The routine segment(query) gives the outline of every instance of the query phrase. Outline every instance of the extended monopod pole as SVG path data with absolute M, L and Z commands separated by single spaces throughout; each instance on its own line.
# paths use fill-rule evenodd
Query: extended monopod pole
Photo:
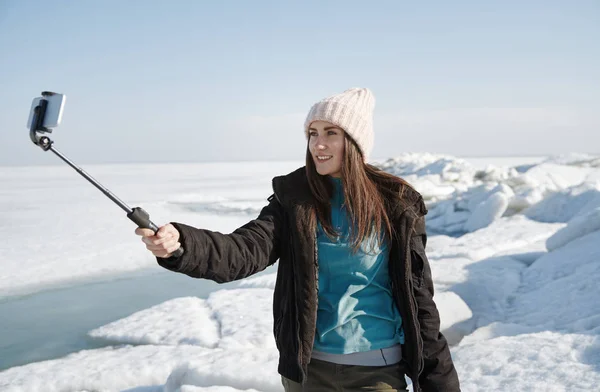
M 127 213 L 127 217 L 141 228 L 146 228 L 151 230 L 155 233 L 160 229 L 150 219 L 148 213 L 140 207 L 131 208 L 125 203 L 81 168 L 53 147 L 53 141 L 47 136 L 41 136 L 37 133 L 52 133 L 52 128 L 43 125 L 44 123 L 48 107 L 48 98 L 56 94 L 46 91 L 42 93 L 42 97 L 37 103 L 37 105 L 32 107 L 32 113 L 30 129 L 30 137 L 33 143 L 41 148 L 45 151 L 51 151 L 75 170 Z M 181 256 L 184 251 L 182 246 L 173 252 L 172 256 L 177 257 Z

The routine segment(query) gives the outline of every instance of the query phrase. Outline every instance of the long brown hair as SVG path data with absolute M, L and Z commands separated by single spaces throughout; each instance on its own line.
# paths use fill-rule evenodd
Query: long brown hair
M 351 223 L 352 249 L 355 254 L 364 240 L 376 235 L 379 241 L 393 238 L 394 230 L 388 215 L 393 203 L 401 199 L 406 187 L 411 187 L 409 183 L 402 179 L 364 162 L 362 153 L 352 138 L 345 133 L 344 155 L 342 160 L 341 177 L 344 194 L 344 201 Z M 306 160 L 306 169 L 308 181 L 315 201 L 316 216 L 308 217 L 312 228 L 316 227 L 315 217 L 319 220 L 326 234 L 330 237 L 335 237 L 336 233 L 331 222 L 331 208 L 330 201 L 334 190 L 331 182 L 317 172 L 311 152 L 307 145 Z

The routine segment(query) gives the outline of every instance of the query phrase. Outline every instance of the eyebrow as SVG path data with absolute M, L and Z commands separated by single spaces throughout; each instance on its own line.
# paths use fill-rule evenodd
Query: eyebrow
M 331 127 L 326 127 L 323 129 L 324 131 L 333 130 L 342 130 L 342 129 L 336 126 L 329 126 Z M 308 129 L 310 130 L 317 131 L 317 129 L 311 127 L 311 128 Z

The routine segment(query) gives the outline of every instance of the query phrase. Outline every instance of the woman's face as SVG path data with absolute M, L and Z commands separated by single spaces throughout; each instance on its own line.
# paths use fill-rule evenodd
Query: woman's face
M 310 126 L 309 131 L 309 149 L 316 167 L 317 172 L 321 175 L 328 175 L 339 178 L 341 177 L 342 163 L 344 152 L 345 133 L 342 129 L 328 122 L 322 121 L 314 121 Z

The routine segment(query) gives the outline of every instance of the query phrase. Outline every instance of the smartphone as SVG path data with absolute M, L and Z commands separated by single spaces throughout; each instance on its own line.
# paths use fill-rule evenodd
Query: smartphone
M 30 129 L 34 116 L 35 108 L 40 104 L 41 100 L 47 100 L 47 105 L 46 110 L 42 126 L 48 128 L 53 128 L 58 126 L 62 120 L 62 116 L 67 95 L 50 92 L 43 92 L 41 97 L 37 97 L 33 99 L 28 121 L 26 126 Z

